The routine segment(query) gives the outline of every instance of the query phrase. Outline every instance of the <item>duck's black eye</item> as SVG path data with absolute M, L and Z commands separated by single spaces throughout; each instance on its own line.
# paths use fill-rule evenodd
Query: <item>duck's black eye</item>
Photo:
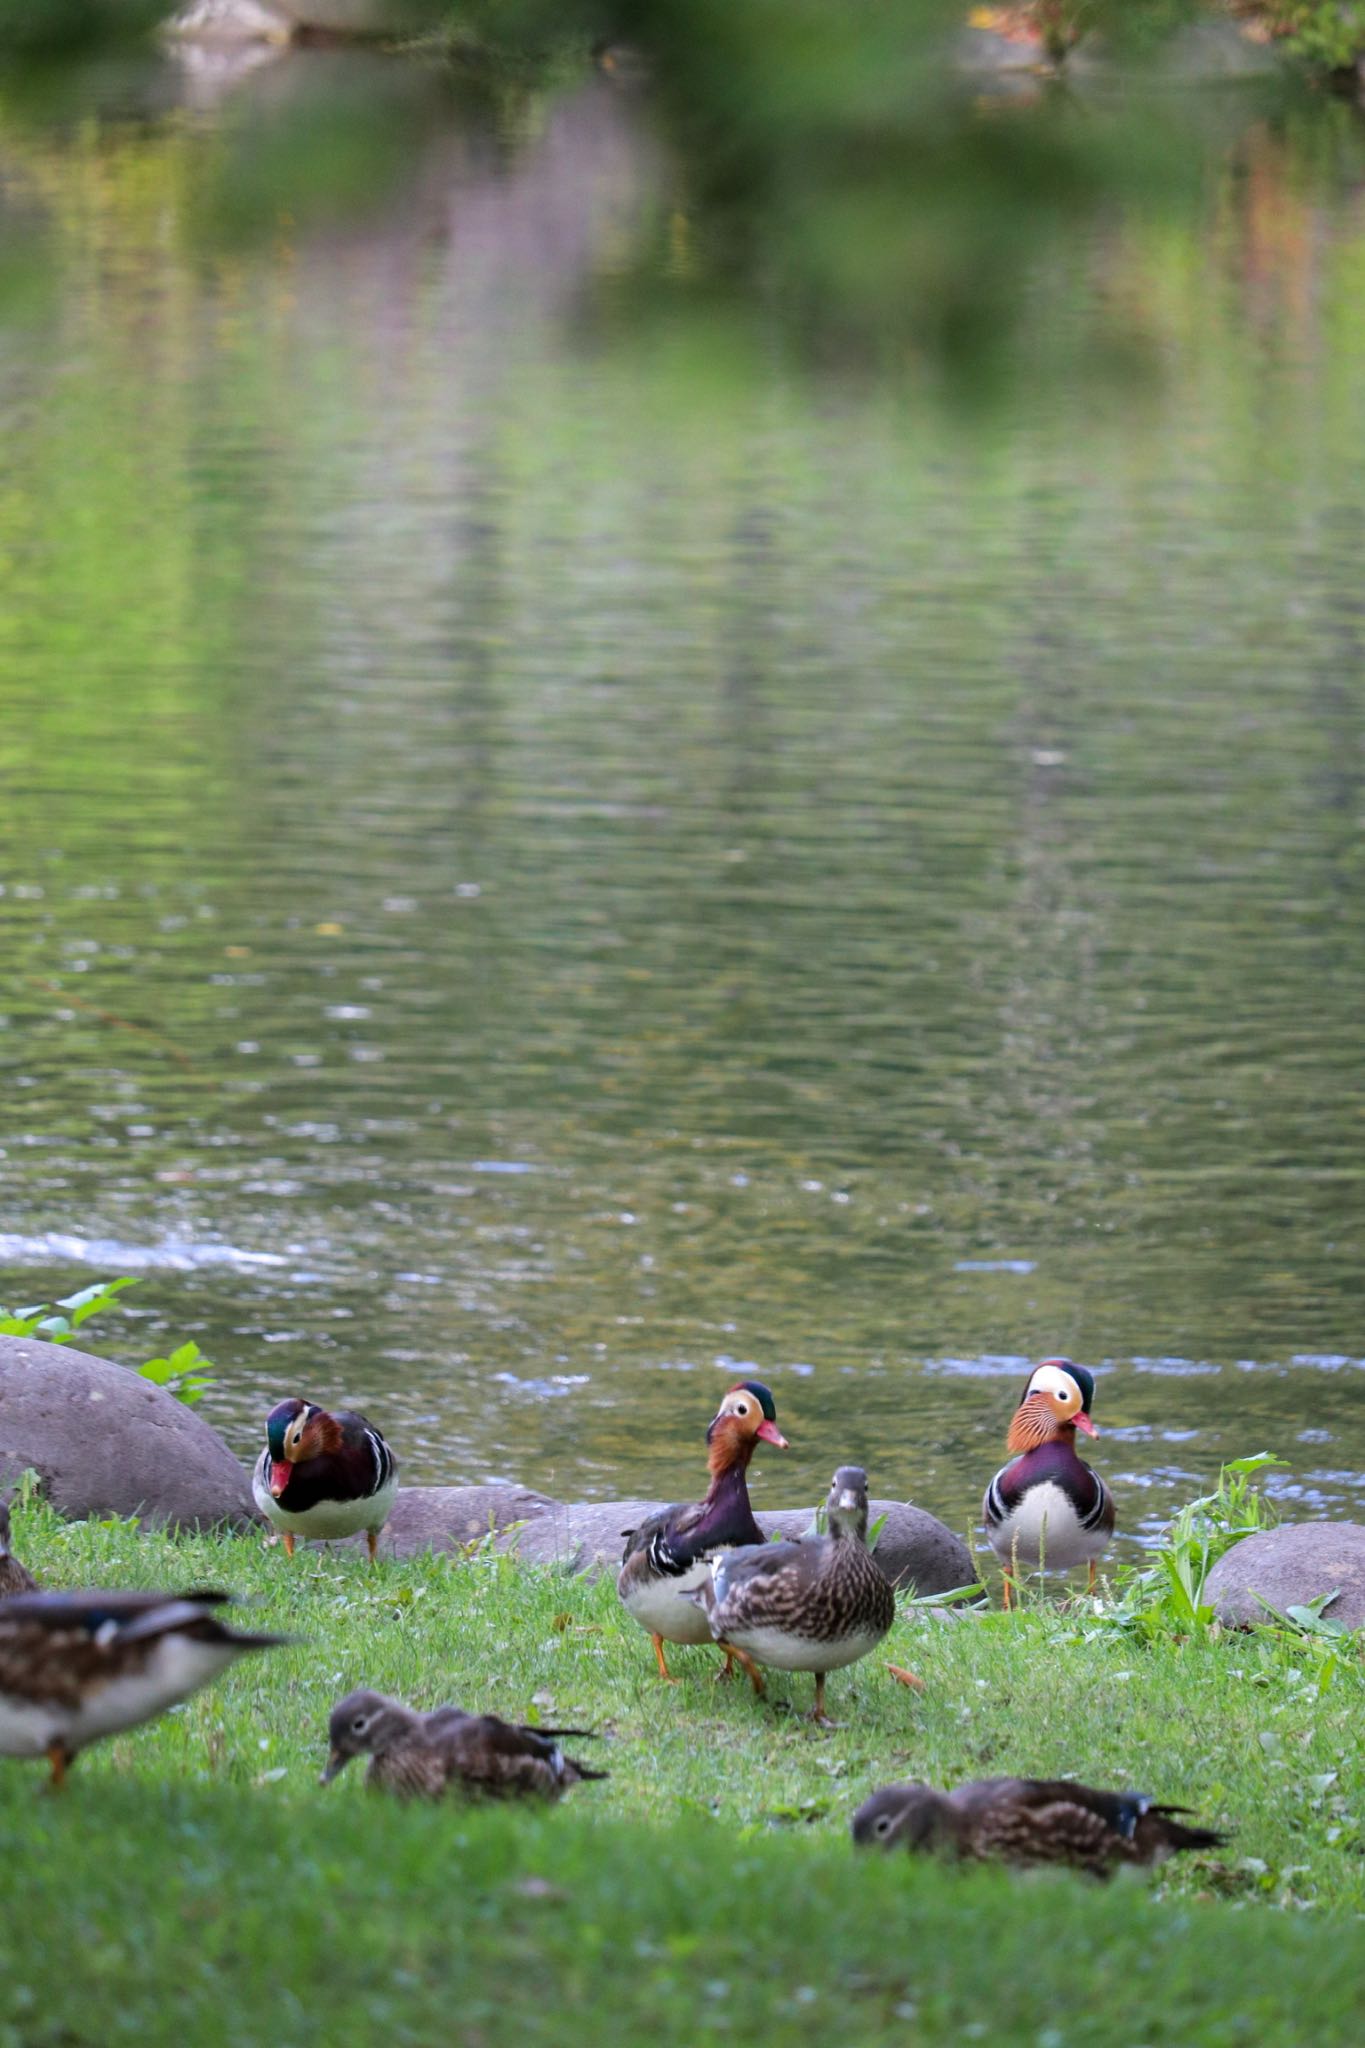
M 353 1732 L 357 1734 L 363 1734 L 368 1726 L 368 1721 L 366 1715 L 362 1714 L 357 1716 L 353 1719 L 352 1726 Z
M 884 1815 L 878 1818 L 875 1824 L 875 1830 L 878 1835 L 885 1835 L 890 1832 L 892 1824 L 890 1816 Z
M 749 1411 L 748 1403 L 741 1403 L 736 1406 L 735 1413 L 741 1417 L 746 1416 Z

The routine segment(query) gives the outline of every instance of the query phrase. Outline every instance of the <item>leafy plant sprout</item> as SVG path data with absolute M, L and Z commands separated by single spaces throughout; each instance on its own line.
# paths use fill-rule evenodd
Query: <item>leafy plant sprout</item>
M 71 1343 L 86 1321 L 107 1309 L 125 1289 L 138 1283 L 133 1276 L 128 1276 L 97 1282 L 66 1297 L 9 1311 L 0 1306 L 0 1335 L 37 1338 L 59 1345 Z M 204 1356 L 194 1340 L 186 1340 L 167 1356 L 154 1358 L 133 1369 L 141 1377 L 169 1392 L 176 1400 L 193 1406 L 216 1380 L 211 1361 Z

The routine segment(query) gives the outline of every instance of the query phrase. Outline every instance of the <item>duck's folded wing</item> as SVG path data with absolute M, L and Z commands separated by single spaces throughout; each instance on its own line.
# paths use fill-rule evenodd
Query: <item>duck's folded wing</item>
M 1131 1859 L 1132 1852 L 1125 1838 L 1098 1814 L 1069 1798 L 1034 1807 L 1000 1803 L 988 1809 L 972 1824 L 969 1839 L 973 1853 L 1017 1865 L 1062 1864 L 1104 1877 L 1117 1861 Z

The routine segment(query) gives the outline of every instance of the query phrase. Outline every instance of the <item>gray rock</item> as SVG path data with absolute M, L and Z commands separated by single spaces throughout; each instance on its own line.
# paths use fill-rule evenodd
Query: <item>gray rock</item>
M 1289 1523 L 1245 1538 L 1219 1559 L 1206 1581 L 1205 1597 L 1221 1621 L 1233 1626 L 1251 1626 L 1271 1619 L 1262 1600 L 1283 1614 L 1290 1606 L 1305 1604 L 1337 1588 L 1341 1595 L 1325 1610 L 1328 1617 L 1352 1629 L 1365 1625 L 1365 1525 L 1348 1522 Z
M 164 32 L 173 39 L 219 46 L 258 43 L 284 44 L 313 37 L 368 38 L 429 27 L 429 15 L 409 0 L 185 0 L 165 25 Z
M 197 44 L 232 47 L 257 44 L 283 45 L 289 42 L 294 32 L 294 23 L 281 9 L 258 0 L 187 0 L 165 25 L 164 33 L 175 39 Z
M 1200 86 L 1238 83 L 1274 75 L 1284 69 L 1284 61 L 1274 47 L 1256 40 L 1235 21 L 1207 19 L 1186 24 L 1152 46 L 1148 65 L 1097 31 L 1084 37 L 1067 56 L 1065 70 L 1068 81 L 1145 77 L 1170 85 Z
M 521 1530 L 510 1532 L 496 1541 L 495 1548 L 510 1551 L 525 1562 L 560 1568 L 567 1573 L 585 1572 L 595 1577 L 605 1565 L 614 1569 L 620 1562 L 624 1546 L 624 1532 L 659 1510 L 662 1502 L 634 1499 L 621 1501 L 558 1504 Z
M 620 1565 L 626 1531 L 660 1509 L 661 1502 L 632 1499 L 558 1505 L 523 1529 L 499 1538 L 495 1547 L 513 1551 L 522 1561 L 559 1567 L 567 1573 L 596 1573 Z M 911 1505 L 875 1499 L 870 1506 L 871 1521 L 887 1516 L 873 1552 L 893 1584 L 928 1596 L 975 1583 L 978 1575 L 967 1545 L 936 1518 Z M 758 1512 L 755 1517 L 765 1534 L 799 1538 L 812 1529 L 814 1509 Z
M 8 1484 L 29 1466 L 40 1474 L 45 1495 L 62 1514 L 75 1519 L 137 1515 L 152 1523 L 176 1527 L 241 1526 L 258 1520 L 245 1470 L 216 1431 L 193 1410 L 129 1369 L 72 1348 L 31 1339 L 0 1337 L 0 1484 Z
M 1162 53 L 1168 77 L 1193 84 L 1251 79 L 1276 73 L 1281 67 L 1281 61 L 1269 45 L 1253 40 L 1235 21 L 1206 19 L 1185 24 L 1171 36 Z
M 911 1504 L 875 1499 L 869 1505 L 870 1526 L 886 1516 L 872 1553 L 894 1587 L 927 1597 L 976 1584 L 980 1575 L 965 1541 L 935 1517 Z M 766 1534 L 778 1529 L 784 1536 L 801 1537 L 813 1526 L 812 1510 L 761 1512 L 756 1517 Z
M 512 1483 L 447 1487 L 402 1486 L 400 1473 L 400 1487 L 392 1511 L 379 1536 L 379 1555 L 401 1559 L 427 1552 L 457 1550 L 488 1535 L 562 1511 L 561 1505 L 550 1497 Z M 366 1548 L 363 1533 L 336 1543 L 335 1548 Z

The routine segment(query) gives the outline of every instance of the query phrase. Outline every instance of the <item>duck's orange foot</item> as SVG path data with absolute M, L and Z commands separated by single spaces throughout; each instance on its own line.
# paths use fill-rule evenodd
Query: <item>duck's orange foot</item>
M 925 1691 L 925 1682 L 919 1677 L 903 1667 L 888 1662 L 886 1668 L 890 1675 L 900 1683 L 921 1693 Z

